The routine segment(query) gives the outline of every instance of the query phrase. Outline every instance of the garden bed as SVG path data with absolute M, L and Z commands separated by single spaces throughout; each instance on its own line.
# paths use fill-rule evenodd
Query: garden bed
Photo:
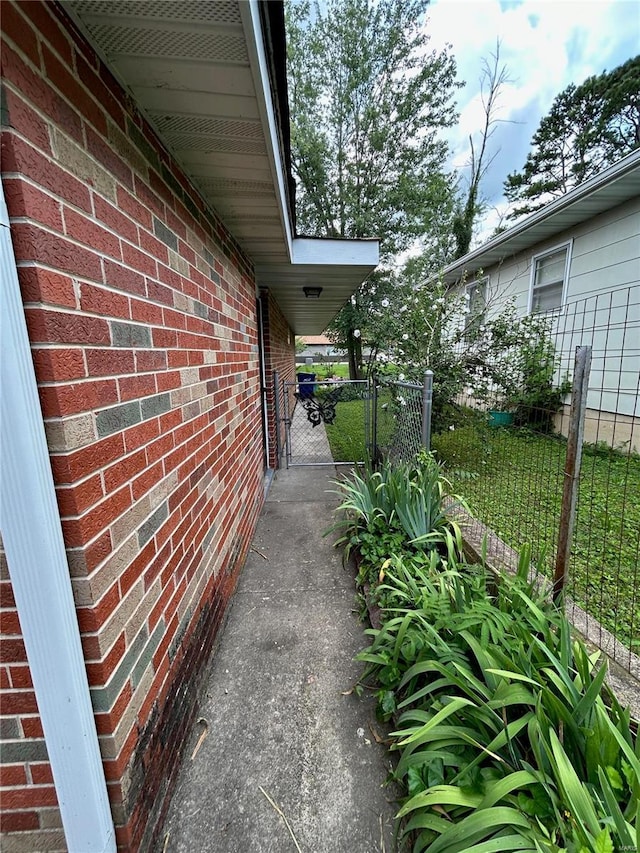
M 566 448 L 566 441 L 558 436 L 537 434 L 526 428 L 495 429 L 489 427 L 481 414 L 468 410 L 458 410 L 452 418 L 452 428 L 433 436 L 432 445 L 456 491 L 466 498 L 474 515 L 495 532 L 504 543 L 516 551 L 526 544 L 531 544 L 533 560 L 539 570 L 551 576 L 559 526 Z M 570 566 L 569 592 L 573 600 L 622 643 L 636 653 L 640 650 L 640 617 L 636 612 L 635 590 L 640 586 L 638 551 L 640 523 L 640 502 L 631 497 L 640 494 L 640 457 L 586 446 L 584 451 L 579 503 Z M 338 405 L 334 425 L 327 425 L 327 435 L 335 462 L 366 458 L 363 400 L 356 400 Z M 385 435 L 392 429 L 392 413 L 379 406 L 382 413 L 380 428 Z
M 640 767 L 636 726 L 605 684 L 606 666 L 573 637 L 567 620 L 529 580 L 529 549 L 522 552 L 516 575 L 497 578 L 484 567 L 464 561 L 459 528 L 446 517 L 444 487 L 432 460 L 424 456 L 416 467 L 384 465 L 376 474 L 355 472 L 339 484 L 347 517 L 338 522 L 347 551 L 360 553 L 359 582 L 372 585 L 374 601 L 381 607 L 382 627 L 368 630 L 372 645 L 357 657 L 368 665 L 361 683 L 377 689 L 381 719 L 393 721 L 392 748 L 400 758 L 392 775 L 407 791 L 399 807 L 401 850 L 448 853 L 526 850 L 539 853 L 569 850 L 579 853 L 604 853 L 637 848 L 640 829 Z

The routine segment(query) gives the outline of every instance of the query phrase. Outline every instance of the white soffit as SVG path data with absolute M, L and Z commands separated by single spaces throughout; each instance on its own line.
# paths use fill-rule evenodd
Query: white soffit
M 379 258 L 379 244 L 377 240 L 364 240 L 316 239 L 294 238 L 292 246 L 293 262 L 289 264 L 272 263 L 257 266 L 258 281 L 272 292 L 296 334 L 303 335 L 317 334 L 324 330 L 354 290 L 377 266 Z M 306 299 L 303 287 L 322 287 L 322 292 L 319 299 Z
M 337 247 L 348 241 L 305 241 L 293 236 L 286 191 L 287 175 L 278 132 L 258 0 L 73 0 L 64 4 L 137 103 L 211 208 L 216 211 L 255 265 L 259 287 L 269 286 L 296 333 L 319 333 L 377 264 L 377 243 L 364 241 L 362 253 Z M 306 300 L 301 288 L 310 280 L 324 288 L 320 300 Z M 309 242 L 317 244 L 313 253 L 301 248 Z

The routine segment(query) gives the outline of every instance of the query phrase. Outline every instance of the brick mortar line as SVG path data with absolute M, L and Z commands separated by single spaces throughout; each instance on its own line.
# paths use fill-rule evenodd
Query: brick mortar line
M 123 626 L 121 631 L 101 656 L 97 658 L 84 657 L 87 664 L 104 664 L 120 639 L 121 634 L 125 633 L 128 622 Z M 134 610 L 134 614 L 142 607 L 148 597 L 152 597 L 153 585 L 145 592 Z M 81 633 L 81 637 L 94 638 L 99 639 L 102 632 L 103 631 L 85 631 Z M 154 606 L 161 596 L 157 596 L 148 610 L 142 625 L 147 624 L 148 618 Z M 124 597 L 120 599 L 119 604 L 124 602 L 139 581 L 138 579 Z M 102 624 L 101 629 L 108 625 L 109 620 L 118 612 L 119 606 L 109 616 L 106 622 Z M 125 635 L 125 650 L 118 661 L 122 658 L 135 638 L 128 642 Z
M 234 343 L 244 344 L 249 341 L 237 340 L 217 334 L 209 334 L 181 327 L 175 327 L 133 319 L 129 317 L 117 317 L 110 315 L 99 314 L 75 307 L 73 308 L 52 303 L 38 302 L 24 302 L 24 308 L 31 308 L 49 312 L 103 320 L 108 323 L 113 322 L 130 324 L 153 330 L 173 331 L 191 335 L 204 340 L 230 340 Z M 114 294 L 136 299 L 136 294 L 110 289 L 99 282 L 52 267 L 47 267 L 41 264 L 24 264 L 25 268 L 45 270 L 74 279 L 80 284 L 84 283 L 105 289 Z M 194 313 L 190 313 L 166 304 L 147 299 L 137 299 L 144 304 L 171 310 L 188 317 L 195 317 L 213 326 L 220 326 L 231 334 L 248 338 L 254 337 L 224 325 L 218 321 L 207 320 Z M 152 344 L 146 347 L 136 347 L 136 349 L 178 352 L 196 350 L 206 350 L 206 347 L 164 346 L 160 347 Z M 127 350 L 133 347 L 116 347 L 111 344 L 97 344 L 69 343 L 67 347 L 78 346 L 88 348 L 120 349 Z M 158 280 L 151 280 L 184 295 L 183 291 L 178 291 Z M 34 342 L 35 346 L 43 345 L 50 342 Z M 192 365 L 200 367 L 208 365 Z M 184 367 L 169 369 L 184 369 Z M 253 326 L 250 330 L 255 331 Z
M 84 210 L 75 206 L 64 198 L 53 194 L 43 185 L 34 182 L 33 178 L 29 178 L 21 173 L 5 172 L 3 176 L 10 179 L 18 179 L 45 195 L 53 202 L 69 208 L 89 222 L 103 229 L 112 236 L 117 237 L 120 242 L 139 251 L 144 255 L 152 259 L 166 269 L 170 270 L 181 278 L 186 279 L 195 283 L 194 277 L 190 275 L 189 277 L 183 275 L 155 255 L 150 253 L 141 246 L 140 240 L 136 243 L 132 242 L 118 231 L 114 230 L 110 225 L 97 217 L 95 211 L 91 214 Z M 95 189 L 91 189 L 91 200 L 97 197 L 110 205 L 115 210 L 143 233 L 149 235 L 163 244 L 169 251 L 169 248 L 201 276 L 214 284 L 220 290 L 222 286 L 191 262 L 177 249 L 172 249 L 157 236 L 154 231 L 147 228 L 136 219 L 131 216 L 110 199 L 102 195 Z M 77 243 L 66 230 L 58 231 L 43 223 L 26 216 L 13 216 L 10 223 L 35 225 L 54 235 L 61 235 L 70 240 L 70 242 Z M 124 268 L 150 279 L 147 274 L 142 273 L 134 268 L 123 259 L 113 258 L 109 256 L 103 256 L 108 260 L 118 261 Z M 197 250 L 181 238 L 178 238 L 198 257 L 206 262 L 205 258 L 201 250 Z M 43 151 L 40 152 L 57 166 L 63 168 L 61 161 L 60 161 Z M 230 267 L 227 274 L 219 274 L 221 279 L 233 275 L 234 271 Z M 31 144 L 28 139 L 23 139 L 35 150 L 41 151 Z M 173 290 L 177 289 L 171 285 L 159 282 L 165 286 Z M 108 289 L 117 293 L 121 292 L 105 284 Z M 124 185 L 118 182 L 117 186 L 129 191 Z M 44 266 L 33 262 L 29 263 L 33 266 Z M 64 210 L 60 210 L 61 216 L 64 221 Z M 92 248 L 87 244 L 77 244 L 88 248 Z M 74 172 L 69 172 L 70 175 L 78 179 Z M 189 223 L 180 220 L 187 228 Z M 150 214 L 154 212 L 149 208 L 145 208 Z M 164 225 L 167 229 L 173 232 L 169 225 Z M 240 291 L 241 284 L 235 288 Z M 157 303 L 166 307 L 165 303 Z M 96 160 L 97 164 L 103 168 L 100 163 Z M 214 260 L 219 260 L 214 254 Z M 14 134 L 21 138 L 21 134 Z M 207 261 L 207 266 L 211 266 Z
M 112 467 L 120 462 L 129 458 L 141 450 L 149 448 L 154 442 L 158 441 L 167 436 L 172 434 L 190 421 L 182 421 L 169 432 L 165 431 L 146 443 L 138 446 L 131 451 L 127 451 L 112 462 L 108 463 L 97 468 L 80 480 L 74 480 L 73 483 L 61 483 L 57 485 L 62 488 L 70 488 L 79 485 L 97 474 L 104 474 Z M 175 445 L 163 455 L 145 467 L 140 473 L 141 474 L 158 463 L 163 461 L 174 452 L 199 436 L 216 423 L 209 421 L 202 428 L 185 439 L 182 443 Z M 91 446 L 120 434 L 124 436 L 126 430 L 122 430 L 111 434 L 103 438 L 99 438 L 94 441 L 89 443 L 71 451 L 53 451 L 50 456 L 58 458 L 65 458 L 77 452 L 80 452 Z M 168 414 L 182 408 L 191 403 L 186 403 L 180 406 L 170 409 L 162 415 L 158 416 L 157 415 L 126 428 L 128 429 L 134 429 L 144 424 L 151 423 L 154 419 L 157 420 L 164 415 Z M 165 474 L 159 482 L 170 476 L 172 472 L 183 465 L 197 453 L 203 446 L 201 443 L 197 448 L 169 473 Z M 92 410 L 78 413 L 78 416 L 89 415 L 102 410 Z M 48 422 L 58 423 L 61 419 L 47 419 Z M 197 415 L 196 417 L 203 417 L 210 409 Z M 225 426 L 230 426 L 233 421 L 225 422 Z M 112 406 L 122 405 L 122 403 L 116 403 Z M 222 413 L 216 420 L 225 415 Z M 206 399 L 206 395 L 200 399 Z M 160 393 L 171 393 L 169 392 L 157 392 Z M 158 396 L 156 394 L 149 396 Z M 136 400 L 132 400 L 131 402 L 136 402 Z M 149 399 L 147 398 L 138 398 L 141 399 Z M 236 419 L 240 418 L 239 414 Z M 215 435 L 210 438 L 215 438 Z M 211 452 L 214 452 L 212 448 Z

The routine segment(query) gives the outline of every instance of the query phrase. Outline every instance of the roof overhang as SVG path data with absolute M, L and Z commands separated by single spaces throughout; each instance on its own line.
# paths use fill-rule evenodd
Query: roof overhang
M 200 0 L 180 3 L 163 0 L 64 0 L 63 4 L 117 78 L 122 83 L 210 208 L 215 211 L 254 264 L 258 287 L 270 288 L 296 334 L 319 333 L 378 264 L 378 241 L 309 240 L 295 236 L 294 189 L 290 172 L 288 114 L 286 81 L 284 16 L 282 0 Z M 302 287 L 311 283 L 324 289 L 319 300 L 306 299 Z
M 579 224 L 640 195 L 640 149 L 626 156 L 615 164 L 534 213 L 523 219 L 511 228 L 446 267 L 440 276 L 446 284 L 454 284 L 464 276 L 472 276 L 480 270 L 487 270 L 504 259 L 512 257 Z
M 294 238 L 292 247 L 293 255 L 292 263 L 257 265 L 257 277 L 261 285 L 269 288 L 296 333 L 301 335 L 316 334 L 323 331 L 361 282 L 365 280 L 378 263 L 378 241 L 358 241 L 332 239 Z M 308 300 L 303 291 L 304 286 L 323 287 L 319 300 Z

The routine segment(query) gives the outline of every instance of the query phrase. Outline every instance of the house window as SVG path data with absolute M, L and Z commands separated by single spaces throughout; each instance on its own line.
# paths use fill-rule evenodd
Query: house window
M 570 249 L 570 244 L 565 244 L 533 258 L 533 263 L 529 312 L 542 313 L 559 309 L 562 307 L 569 267 Z
M 487 298 L 488 276 L 474 282 L 466 287 L 466 293 L 468 297 L 468 306 L 469 310 L 465 317 L 465 335 L 468 335 L 478 330 L 480 326 L 484 323 L 486 310 Z

